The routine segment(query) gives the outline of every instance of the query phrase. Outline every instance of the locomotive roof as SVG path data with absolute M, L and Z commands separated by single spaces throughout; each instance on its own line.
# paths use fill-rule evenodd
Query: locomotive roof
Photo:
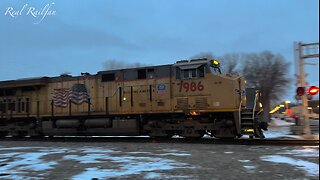
M 67 74 L 63 74 L 59 76 L 51 77 L 44 76 L 42 77 L 26 78 L 18 79 L 14 80 L 0 81 L 0 89 L 14 88 L 18 87 L 39 86 L 43 86 L 50 82 L 60 80 L 61 80 L 62 77 L 64 80 L 70 80 L 84 78 L 94 78 L 101 75 L 102 74 L 115 72 L 124 71 L 129 71 L 143 69 L 150 69 L 155 68 L 153 69 L 159 68 L 164 69 L 162 68 L 168 69 L 171 67 L 178 67 L 182 69 L 187 69 L 196 68 L 200 67 L 200 66 L 208 63 L 208 59 L 193 59 L 189 61 L 185 60 L 178 61 L 174 64 L 160 65 L 151 66 L 147 66 L 130 68 L 117 69 L 111 70 L 99 71 L 95 74 L 92 75 L 88 73 L 82 73 L 86 75 L 78 76 L 72 76 Z
M 132 70 L 147 69 L 155 68 L 159 67 L 172 66 L 172 64 L 169 64 L 165 65 L 159 65 L 147 66 L 135 67 L 129 68 L 113 69 L 108 70 L 100 71 L 97 72 L 97 75 L 102 74 L 108 72 L 114 72 L 119 71 Z
M 18 87 L 35 86 L 39 86 L 47 84 L 49 80 L 49 77 L 39 77 L 37 78 L 30 78 L 20 79 L 14 80 L 0 81 L 0 88 L 7 88 Z

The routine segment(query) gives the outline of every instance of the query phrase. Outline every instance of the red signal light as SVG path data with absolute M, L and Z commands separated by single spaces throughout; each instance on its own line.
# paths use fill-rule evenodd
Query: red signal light
M 316 95 L 319 91 L 319 87 L 315 86 L 310 86 L 308 90 L 308 94 L 312 95 Z
M 301 96 L 305 94 L 305 88 L 303 87 L 298 87 L 296 90 L 297 96 Z

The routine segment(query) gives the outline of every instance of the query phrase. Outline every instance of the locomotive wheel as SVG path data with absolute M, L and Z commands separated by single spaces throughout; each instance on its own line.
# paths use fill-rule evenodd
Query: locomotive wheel
M 8 135 L 8 132 L 0 132 L 0 137 L 4 137 Z
M 237 138 L 235 137 L 218 137 L 219 139 L 228 140 L 233 140 Z
M 230 139 L 228 140 L 233 139 L 234 139 L 240 136 L 238 134 L 238 136 L 234 133 L 224 133 L 226 134 L 222 133 L 218 134 L 219 133 L 215 133 L 212 135 L 216 138 L 223 139 L 227 139 L 225 140 Z
M 44 137 L 44 134 L 42 133 L 39 133 L 35 134 L 29 136 L 31 137 Z
M 200 139 L 201 138 L 206 134 L 207 134 L 205 130 L 201 131 L 198 131 L 200 135 Z
M 164 136 L 154 136 L 151 138 L 157 141 L 158 139 L 160 141 L 169 139 L 172 137 Z
M 239 135 L 238 134 L 236 138 L 240 138 L 244 135 L 240 134 Z
M 17 132 L 14 136 L 14 137 L 18 137 L 19 138 L 24 137 L 28 135 L 28 132 L 24 131 L 21 131 Z

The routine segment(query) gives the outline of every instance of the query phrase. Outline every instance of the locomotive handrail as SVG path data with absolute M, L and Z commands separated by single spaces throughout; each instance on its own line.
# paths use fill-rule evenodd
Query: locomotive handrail
M 240 92 L 241 98 L 239 108 L 239 119 L 241 125 L 241 114 L 242 100 L 242 96 Z
M 239 120 L 241 125 L 241 115 L 242 101 L 242 94 L 243 96 L 242 91 L 240 91 L 240 98 L 239 111 Z
M 255 93 L 255 96 L 253 110 L 253 118 L 252 116 L 253 120 L 254 122 L 255 116 L 255 112 L 257 100 L 257 94 L 259 93 Z

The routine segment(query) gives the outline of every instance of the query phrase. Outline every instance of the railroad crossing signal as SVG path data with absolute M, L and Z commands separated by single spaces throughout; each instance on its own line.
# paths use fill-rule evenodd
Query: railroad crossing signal
M 297 83 L 298 85 L 296 98 L 297 100 L 301 100 L 301 110 L 300 108 L 301 116 L 302 120 L 303 118 L 304 124 L 304 132 L 308 137 L 311 133 L 309 122 L 309 115 L 307 111 L 308 104 L 307 100 L 312 98 L 312 94 L 316 94 L 319 92 L 319 88 L 317 86 L 316 88 L 311 86 L 308 90 L 308 93 L 304 92 L 306 91 L 305 87 L 307 86 L 306 80 L 305 82 L 306 74 L 304 68 L 304 64 L 308 64 L 315 65 L 310 63 L 306 63 L 304 60 L 308 58 L 319 58 L 319 42 L 313 43 L 303 44 L 300 42 L 295 44 L 294 48 L 296 60 L 296 71 L 298 72 L 297 79 Z
M 301 96 L 305 94 L 305 88 L 303 87 L 298 87 L 296 90 L 296 92 L 297 96 Z
M 308 90 L 308 94 L 311 95 L 316 95 L 319 91 L 319 87 L 315 86 L 310 86 Z

